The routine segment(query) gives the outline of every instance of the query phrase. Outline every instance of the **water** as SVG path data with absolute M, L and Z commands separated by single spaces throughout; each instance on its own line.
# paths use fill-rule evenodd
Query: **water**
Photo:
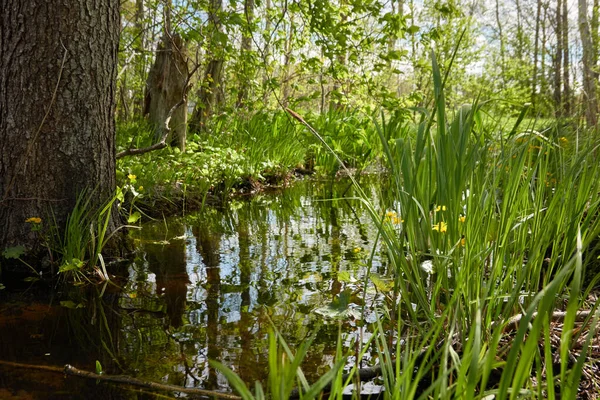
M 310 382 L 319 378 L 333 363 L 339 333 L 345 350 L 355 350 L 354 341 L 370 337 L 360 321 L 363 312 L 364 281 L 377 231 L 360 201 L 330 200 L 353 194 L 348 182 L 328 183 L 298 183 L 280 193 L 233 201 L 225 210 L 209 209 L 183 217 L 154 221 L 131 233 L 137 253 L 125 278 L 116 281 L 120 287 L 73 287 L 50 298 L 40 298 L 27 293 L 18 295 L 0 294 L 13 299 L 0 305 L 0 359 L 25 363 L 61 366 L 67 363 L 94 372 L 97 360 L 106 373 L 131 375 L 143 379 L 182 386 L 231 391 L 223 375 L 207 364 L 209 359 L 218 360 L 233 369 L 246 382 L 265 381 L 268 373 L 267 364 L 268 332 L 275 327 L 293 349 L 314 332 L 318 332 L 302 367 Z M 38 398 L 154 398 L 151 394 L 59 375 L 0 366 L 0 398 L 4 399 L 19 393 Z M 374 306 L 382 303 L 384 297 L 369 286 L 366 295 L 364 318 L 369 324 L 374 322 Z M 390 274 L 380 245 L 376 245 L 370 272 L 385 277 Z M 376 185 L 366 185 L 376 203 L 380 200 Z M 373 356 L 369 351 L 363 362 L 366 367 Z

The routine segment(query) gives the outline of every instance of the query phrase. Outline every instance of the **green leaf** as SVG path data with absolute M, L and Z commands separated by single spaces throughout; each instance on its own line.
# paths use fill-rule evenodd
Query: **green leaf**
M 10 247 L 5 249 L 2 253 L 3 257 L 9 259 L 17 259 L 25 253 L 25 247 L 21 245 L 17 245 L 19 246 Z
M 62 301 L 60 302 L 61 306 L 71 309 L 75 309 L 82 308 L 85 306 L 81 303 L 76 303 L 70 300 L 65 300 L 67 301 Z
M 66 262 L 62 265 L 59 268 L 59 273 L 63 273 L 68 271 L 79 270 L 85 265 L 85 263 L 77 258 L 73 258 L 70 262 Z
M 95 364 L 96 372 L 96 373 L 100 375 L 104 373 L 103 372 L 101 364 L 97 359 Z
M 415 25 L 412 25 L 406 29 L 406 32 L 410 34 L 416 34 L 420 29 L 420 27 Z
M 373 283 L 377 289 L 381 292 L 385 293 L 389 292 L 394 288 L 394 284 L 392 279 L 388 279 L 384 278 L 377 274 L 372 274 L 371 273 L 370 278 Z
M 128 223 L 134 223 L 138 221 L 141 217 L 141 216 L 140 212 L 136 211 L 129 215 L 128 219 Z

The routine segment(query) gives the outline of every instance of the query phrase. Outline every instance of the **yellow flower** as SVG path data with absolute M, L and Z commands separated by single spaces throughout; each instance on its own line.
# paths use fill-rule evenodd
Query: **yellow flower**
M 395 215 L 392 219 L 392 223 L 395 224 L 399 224 L 404 222 L 404 220 L 396 216 Z
M 446 233 L 447 231 L 447 224 L 443 221 L 439 222 L 439 223 L 432 226 L 432 230 L 437 231 L 441 233 Z
M 355 253 L 359 253 L 361 250 L 361 248 L 357 247 L 353 249 L 354 254 Z
M 138 191 L 143 191 L 144 187 L 142 186 L 141 185 L 138 189 Z
M 133 181 L 136 180 L 136 175 L 132 174 L 130 174 L 129 173 L 128 178 Z
M 42 219 L 38 217 L 31 217 L 25 220 L 26 223 L 40 224 L 42 221 Z
M 445 205 L 441 205 L 443 206 L 437 206 L 435 209 L 436 212 L 439 212 L 440 210 L 442 211 L 446 211 L 446 209 L 447 209 Z
M 464 223 L 465 223 L 466 219 L 466 216 L 459 216 L 459 222 Z
M 460 241 L 460 245 L 464 247 L 466 243 L 466 238 L 464 237 L 462 237 Z
M 563 136 L 559 138 L 559 140 L 561 143 L 561 144 L 565 145 L 569 143 L 569 140 L 565 137 Z
M 392 211 L 387 211 L 385 215 L 390 218 L 396 216 L 396 212 Z

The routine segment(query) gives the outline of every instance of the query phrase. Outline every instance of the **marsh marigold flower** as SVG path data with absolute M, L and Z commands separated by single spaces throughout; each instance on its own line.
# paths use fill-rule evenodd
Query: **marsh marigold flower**
M 38 217 L 31 217 L 25 220 L 26 223 L 40 224 L 42 221 L 42 219 Z
M 399 224 L 404 222 L 404 220 L 403 219 L 396 216 L 395 216 L 393 217 L 392 218 L 392 223 L 395 224 Z
M 128 178 L 133 181 L 136 180 L 137 176 L 136 178 L 136 175 L 132 174 L 130 174 L 129 173 Z
M 439 212 L 440 210 L 442 211 L 446 211 L 446 209 L 447 209 L 445 205 L 440 205 L 442 206 L 437 206 L 435 209 L 436 212 Z
M 447 231 L 447 224 L 443 221 L 439 222 L 439 223 L 432 226 L 432 230 L 437 231 L 441 233 L 446 233 Z
M 466 216 L 459 216 L 459 222 L 464 223 L 465 223 L 466 219 Z

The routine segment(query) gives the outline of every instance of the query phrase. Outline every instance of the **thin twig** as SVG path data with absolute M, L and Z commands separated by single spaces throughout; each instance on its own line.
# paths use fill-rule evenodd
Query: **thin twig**
M 68 364 L 63 367 L 27 364 L 0 360 L 0 365 L 4 365 L 10 367 L 44 371 L 103 381 L 126 384 L 135 386 L 164 391 L 173 391 L 182 393 L 199 395 L 228 400 L 242 400 L 239 396 L 227 393 L 196 388 L 189 388 L 175 385 L 158 383 L 150 381 L 145 381 L 125 375 L 110 375 L 98 374 L 76 368 Z

